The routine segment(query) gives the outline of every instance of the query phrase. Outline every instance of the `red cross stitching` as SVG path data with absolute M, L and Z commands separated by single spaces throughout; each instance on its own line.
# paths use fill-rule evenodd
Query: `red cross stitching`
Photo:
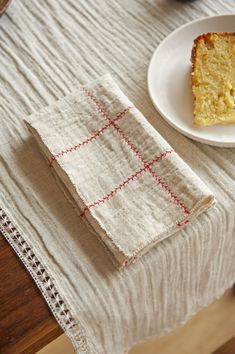
M 72 146 L 53 155 L 49 162 L 49 165 L 51 168 L 55 160 L 57 160 L 61 157 L 69 153 L 73 152 L 82 147 L 90 143 L 95 140 L 103 133 L 109 128 L 113 125 L 112 124 L 120 119 L 129 111 L 134 107 L 129 106 L 128 107 L 121 111 L 112 119 L 110 119 L 110 121 L 100 129 L 98 130 L 93 134 L 89 137 L 83 141 Z
M 83 141 L 72 146 L 53 155 L 49 163 L 50 166 L 52 166 L 54 161 L 58 160 L 61 157 L 69 153 L 71 153 L 95 140 L 109 128 L 113 127 L 115 131 L 119 134 L 120 138 L 125 141 L 125 142 L 136 156 L 138 157 L 140 161 L 142 166 L 104 196 L 101 198 L 85 206 L 81 214 L 82 218 L 86 212 L 92 208 L 97 206 L 111 199 L 116 193 L 124 188 L 128 184 L 139 176 L 144 172 L 149 172 L 156 182 L 169 196 L 176 205 L 181 208 L 185 215 L 189 216 L 191 212 L 188 208 L 183 202 L 172 190 L 164 180 L 153 171 L 152 167 L 155 163 L 159 162 L 173 152 L 173 150 L 167 150 L 163 152 L 152 160 L 148 161 L 145 160 L 140 152 L 130 140 L 123 131 L 117 124 L 117 121 L 123 117 L 124 117 L 127 112 L 134 107 L 130 106 L 121 111 L 112 119 L 106 110 L 94 95 L 90 91 L 83 87 L 80 88 L 84 93 L 95 105 L 99 113 L 104 117 L 107 122 L 105 125 L 89 137 Z M 189 222 L 186 220 L 182 222 L 177 224 L 179 227 Z
M 187 206 L 175 194 L 163 179 L 159 176 L 152 170 L 153 160 L 151 162 L 147 162 L 143 157 L 139 150 L 135 146 L 129 139 L 119 126 L 111 119 L 108 113 L 101 103 L 90 91 L 83 87 L 81 89 L 88 98 L 95 104 L 98 111 L 108 122 L 115 130 L 126 143 L 137 157 L 139 158 L 141 162 L 143 167 L 136 171 L 120 184 L 116 187 L 104 197 L 90 204 L 85 206 L 81 215 L 84 216 L 87 211 L 92 208 L 108 200 L 116 194 L 118 190 L 120 190 L 126 186 L 129 182 L 133 180 L 138 176 L 144 171 L 148 171 L 159 185 L 160 185 L 171 198 L 174 203 L 181 208 L 185 215 L 189 215 L 191 213 Z M 158 161 L 169 154 L 172 150 L 164 152 L 158 158 L 157 156 Z M 183 222 L 178 224 L 178 226 L 181 226 L 189 221 L 187 220 Z
M 126 179 L 107 194 L 103 197 L 86 206 L 80 216 L 82 216 L 83 217 L 88 210 L 98 205 L 103 203 L 108 200 L 115 195 L 118 191 L 122 189 L 128 184 L 135 179 L 145 171 L 147 171 L 149 167 L 153 166 L 156 163 L 160 161 L 168 155 L 172 153 L 174 151 L 172 150 L 167 150 L 154 159 L 144 166 L 142 167 L 138 170 L 134 172 Z

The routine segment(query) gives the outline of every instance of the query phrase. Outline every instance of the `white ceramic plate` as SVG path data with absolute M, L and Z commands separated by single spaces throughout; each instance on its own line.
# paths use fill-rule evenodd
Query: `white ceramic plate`
M 195 140 L 212 145 L 227 147 L 235 147 L 235 124 L 220 126 L 216 126 L 201 128 L 196 128 L 193 124 L 193 99 L 191 87 L 191 64 L 190 60 L 193 41 L 198 35 L 208 32 L 235 32 L 235 15 L 222 15 L 220 16 L 208 17 L 188 23 L 171 33 L 158 47 L 154 53 L 149 66 L 148 75 L 148 87 L 150 96 L 156 108 L 165 119 L 176 129 L 185 135 Z

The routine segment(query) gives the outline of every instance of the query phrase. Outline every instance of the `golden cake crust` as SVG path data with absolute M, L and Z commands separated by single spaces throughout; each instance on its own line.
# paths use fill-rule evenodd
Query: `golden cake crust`
M 191 75 L 192 85 L 194 85 L 195 81 L 194 76 L 195 70 L 195 66 L 197 54 L 197 47 L 200 40 L 202 39 L 207 43 L 212 35 L 217 35 L 226 37 L 227 36 L 235 36 L 235 32 L 208 32 L 200 35 L 194 39 L 193 48 L 192 47 L 191 58 L 192 68 Z
M 209 49 L 211 49 L 213 45 L 212 41 L 213 37 L 216 38 L 234 38 L 234 44 L 235 42 L 235 32 L 207 32 L 209 33 L 204 33 L 195 38 L 191 54 L 192 69 L 191 72 L 191 81 L 194 99 L 194 124 L 201 127 L 210 125 L 219 124 L 226 124 L 235 123 L 235 107 L 234 110 L 234 117 L 230 116 L 227 120 L 226 118 L 214 117 L 211 119 L 203 119 L 197 115 L 196 108 L 196 104 L 197 96 L 195 93 L 195 89 L 198 84 L 198 79 L 196 71 L 196 67 L 199 56 L 199 45 L 203 43 L 203 45 Z

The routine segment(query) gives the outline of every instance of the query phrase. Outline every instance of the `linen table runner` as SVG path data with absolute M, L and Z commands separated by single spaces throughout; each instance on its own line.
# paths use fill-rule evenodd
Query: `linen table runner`
M 108 74 L 90 85 L 81 87 L 80 91 L 70 95 L 48 108 L 46 112 L 35 114 L 26 120 L 28 126 L 48 160 L 49 166 L 55 174 L 65 193 L 77 209 L 79 216 L 85 220 L 99 236 L 106 247 L 111 253 L 116 264 L 120 267 L 127 265 L 149 249 L 153 245 L 174 233 L 207 208 L 214 202 L 214 198 L 210 191 L 185 163 L 179 157 L 168 144 L 153 128 L 122 92 Z

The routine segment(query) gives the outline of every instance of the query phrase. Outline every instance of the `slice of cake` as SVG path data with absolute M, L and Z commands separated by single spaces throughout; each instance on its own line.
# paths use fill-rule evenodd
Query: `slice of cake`
M 192 52 L 192 88 L 194 96 L 194 125 L 201 127 L 219 124 L 228 124 L 235 123 L 235 33 L 230 33 L 224 32 L 222 33 L 212 33 L 202 34 L 194 40 L 194 44 Z

